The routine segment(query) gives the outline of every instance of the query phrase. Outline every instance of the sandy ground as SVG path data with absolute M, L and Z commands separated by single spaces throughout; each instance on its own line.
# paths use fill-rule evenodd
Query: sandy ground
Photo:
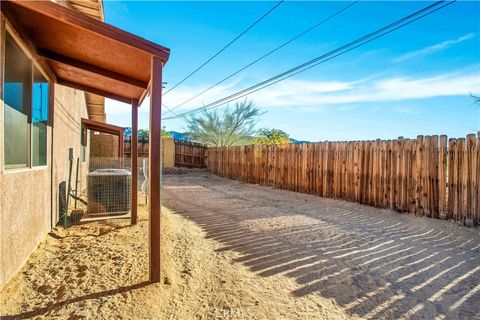
M 166 210 L 162 213 L 162 284 L 147 285 L 148 222 L 145 207 L 140 207 L 138 226 L 130 226 L 128 220 L 114 220 L 91 223 L 58 230 L 49 235 L 31 257 L 23 269 L 0 293 L 1 319 L 173 319 L 187 320 L 192 319 L 345 319 L 350 318 L 333 300 L 307 296 L 296 298 L 292 293 L 296 286 L 294 281 L 281 275 L 266 278 L 255 274 L 237 260 L 241 257 L 238 252 L 225 250 L 223 243 L 207 238 L 205 232 L 193 222 L 179 215 Z
M 200 225 L 209 238 L 222 244 L 215 250 L 230 257 L 264 280 L 286 283 L 280 287 L 291 292 L 291 296 L 279 292 L 282 298 L 274 301 L 279 310 L 289 310 L 289 306 L 308 306 L 297 301 L 307 301 L 324 307 L 325 299 L 330 299 L 345 309 L 347 313 L 369 319 L 480 319 L 480 229 L 463 227 L 451 222 L 422 218 L 347 202 L 247 184 L 222 178 L 206 173 L 197 172 L 189 175 L 164 175 L 164 204 Z M 266 302 L 272 299 L 263 293 L 264 286 L 256 289 Z M 311 312 L 306 318 L 315 317 Z

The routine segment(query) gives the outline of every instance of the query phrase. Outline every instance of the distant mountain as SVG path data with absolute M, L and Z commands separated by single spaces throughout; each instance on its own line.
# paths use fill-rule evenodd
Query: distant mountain
M 187 141 L 191 141 L 193 140 L 188 137 L 188 133 L 185 132 L 169 131 L 168 132 L 174 139 L 179 140 Z M 301 144 L 310 143 L 310 141 L 301 140 L 297 140 L 292 138 L 289 138 L 290 142 L 294 144 Z M 125 136 L 130 136 L 131 134 L 131 130 L 130 128 L 126 128 L 125 132 Z
M 300 140 L 298 140 L 291 138 L 289 139 L 291 143 L 296 144 L 302 144 L 311 143 L 310 141 Z

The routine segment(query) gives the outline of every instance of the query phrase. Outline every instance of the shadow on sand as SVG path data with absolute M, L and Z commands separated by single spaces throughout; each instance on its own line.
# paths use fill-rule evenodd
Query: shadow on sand
M 70 299 L 56 303 L 51 303 L 44 307 L 14 315 L 2 316 L 1 319 L 28 319 L 44 315 L 49 312 L 55 309 L 64 307 L 69 304 L 75 303 L 92 299 L 96 299 L 100 298 L 128 292 L 146 286 L 150 283 L 146 281 L 140 283 L 128 286 L 121 287 L 114 289 L 93 293 L 78 297 Z
M 317 294 L 333 299 L 350 313 L 370 319 L 418 318 L 431 319 L 439 316 L 449 319 L 471 319 L 480 315 L 480 238 L 478 230 L 458 226 L 452 223 L 392 212 L 352 203 L 245 184 L 206 174 L 193 176 L 166 176 L 164 197 L 166 206 L 193 220 L 205 230 L 208 238 L 214 239 L 223 244 L 222 250 L 232 250 L 241 254 L 235 261 L 249 267 L 251 271 L 265 277 L 281 274 L 294 279 L 299 286 L 291 294 L 298 296 Z

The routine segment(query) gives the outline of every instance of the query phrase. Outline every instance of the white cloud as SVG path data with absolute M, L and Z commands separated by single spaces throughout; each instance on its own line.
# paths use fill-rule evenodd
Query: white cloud
M 450 73 L 421 78 L 407 77 L 381 78 L 375 78 L 364 81 L 351 81 L 347 82 L 335 81 L 303 81 L 289 79 L 249 95 L 260 107 L 286 107 L 315 106 L 339 104 L 349 104 L 365 102 L 375 102 L 396 101 L 414 99 L 421 99 L 444 96 L 467 95 L 471 92 L 480 92 L 480 77 L 478 73 L 478 68 L 473 68 L 467 72 Z M 212 96 L 211 102 L 242 89 L 238 87 L 232 87 Z M 194 103 L 184 107 L 195 107 L 200 105 Z
M 394 59 L 394 62 L 400 62 L 419 56 L 423 56 L 431 54 L 448 48 L 454 45 L 471 39 L 475 37 L 475 33 L 470 33 L 460 37 L 456 39 L 444 41 L 440 43 L 415 51 L 409 52 Z
M 106 99 L 105 106 L 105 111 L 107 115 L 131 114 L 131 105 L 114 100 L 108 99 Z
M 411 115 L 415 115 L 419 114 L 419 111 L 415 110 L 414 108 L 410 107 L 400 106 L 402 107 L 395 107 L 394 110 L 395 111 L 399 113 L 409 114 Z
M 356 83 L 362 82 L 364 80 L 353 82 L 331 81 L 309 81 L 292 79 L 288 79 L 258 92 L 255 99 L 264 102 L 269 101 L 268 106 L 281 106 L 301 104 L 313 94 L 336 92 L 352 89 Z M 197 99 L 193 100 L 178 108 L 177 110 L 196 108 L 234 93 L 244 88 L 239 86 L 238 82 L 230 83 L 216 87 L 206 93 Z M 199 86 L 184 86 L 173 91 L 163 98 L 166 105 L 172 108 L 186 100 L 197 93 L 209 87 L 206 84 Z M 304 96 L 298 96 L 299 92 Z
M 319 106 L 323 105 L 348 104 L 367 102 L 377 102 L 396 101 L 416 99 L 423 99 L 435 97 L 446 96 L 467 95 L 471 92 L 480 92 L 480 78 L 478 71 L 465 74 L 446 74 L 437 76 L 421 78 L 390 78 L 380 79 L 354 84 L 348 83 L 349 89 L 340 91 L 322 92 L 316 92 L 310 91 L 307 87 L 290 85 L 287 80 L 284 86 L 290 86 L 290 92 L 286 95 L 283 88 L 273 86 L 265 89 L 263 93 L 259 92 L 252 95 L 252 98 L 261 106 L 283 106 L 300 105 L 309 106 L 314 105 Z
M 387 77 L 386 75 L 364 78 L 360 80 L 346 81 L 313 81 L 288 79 L 247 96 L 255 101 L 259 108 L 290 107 L 299 112 L 324 112 L 328 106 L 337 105 L 337 110 L 342 111 L 352 110 L 356 103 L 397 101 L 452 96 L 467 96 L 471 93 L 480 94 L 480 83 L 479 66 L 473 66 L 469 68 L 453 73 L 447 73 L 421 78 L 409 76 L 399 77 Z M 176 113 L 204 105 L 200 102 L 209 103 L 234 93 L 245 87 L 235 82 L 217 87 L 203 97 L 201 101 L 195 100 L 177 109 Z M 184 86 L 172 92 L 165 97 L 164 101 L 167 106 L 172 107 L 208 86 L 191 87 Z M 129 120 L 130 106 L 107 99 L 106 106 L 107 116 L 124 114 Z M 149 108 L 147 100 L 140 109 L 140 113 L 147 113 Z M 174 115 L 169 112 L 167 116 Z
M 240 78 L 235 79 L 235 80 L 221 84 L 211 89 L 197 98 L 188 103 L 180 108 L 189 108 L 201 106 L 206 103 L 210 102 L 218 97 L 223 96 L 225 92 L 232 92 L 238 90 L 239 84 L 242 79 Z M 209 88 L 212 84 L 201 84 L 203 85 L 189 86 L 180 86 L 174 90 L 164 96 L 163 100 L 164 104 L 172 108 L 182 103 L 198 93 L 203 91 Z
M 347 106 L 342 106 L 338 107 L 338 111 L 348 111 L 356 109 L 356 106 L 352 105 L 345 105 Z

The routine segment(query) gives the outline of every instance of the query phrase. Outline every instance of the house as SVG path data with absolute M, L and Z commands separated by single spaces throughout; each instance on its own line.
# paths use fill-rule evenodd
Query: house
M 152 178 L 149 192 L 153 200 L 149 208 L 151 216 L 151 241 L 150 278 L 152 282 L 159 281 L 159 239 L 160 187 L 156 180 L 160 178 L 161 82 L 162 69 L 170 54 L 168 49 L 104 23 L 101 0 L 39 1 L 1 1 L 0 32 L 0 204 L 0 289 L 20 270 L 30 255 L 50 230 L 59 223 L 61 188 L 69 176 L 69 157 L 72 149 L 74 157 L 80 159 L 80 172 L 88 170 L 88 142 L 83 137 L 82 119 L 100 128 L 105 127 L 104 97 L 132 104 L 132 146 L 137 144 L 138 107 L 147 94 L 151 94 L 150 113 L 150 174 Z M 132 223 L 136 213 L 136 192 L 132 192 Z M 136 170 L 135 165 L 132 169 L 132 190 L 136 190 Z M 84 187 L 85 181 L 80 181 L 80 188 Z M 132 160 L 138 156 L 132 153 Z

